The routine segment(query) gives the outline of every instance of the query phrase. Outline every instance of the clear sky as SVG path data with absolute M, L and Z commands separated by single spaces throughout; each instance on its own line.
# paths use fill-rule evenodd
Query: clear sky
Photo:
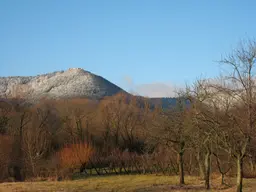
M 0 0 L 0 76 L 33 75 L 67 69 L 73 67 L 80 67 L 102 76 L 127 90 L 144 91 L 154 90 L 161 87 L 179 85 L 191 81 L 200 76 L 207 77 L 217 76 L 218 72 L 218 65 L 215 61 L 220 59 L 221 54 L 228 53 L 243 38 L 256 37 L 256 1 L 250 0 L 131 0 L 43 0 Z

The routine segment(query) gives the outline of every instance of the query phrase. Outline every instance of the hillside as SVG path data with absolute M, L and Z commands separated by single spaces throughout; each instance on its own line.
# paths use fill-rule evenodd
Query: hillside
M 80 68 L 72 68 L 65 71 L 60 71 L 34 76 L 20 76 L 4 77 L 0 77 L 0 100 L 14 99 L 18 98 L 30 103 L 35 103 L 42 99 L 64 99 L 85 98 L 98 100 L 103 98 L 107 96 L 112 96 L 118 94 L 116 93 L 124 92 L 129 95 L 131 94 L 127 93 L 122 89 L 104 78 L 84 70 Z M 147 98 L 152 107 L 161 104 L 165 108 L 175 105 L 177 99 L 173 98 Z M 146 98 L 138 96 L 137 99 L 142 101 Z
M 39 100 L 43 98 L 52 99 L 81 98 L 100 99 L 106 96 L 110 96 L 114 95 L 119 92 L 123 91 L 122 89 L 100 76 L 94 74 L 79 68 L 72 68 L 66 71 L 60 71 L 46 74 L 42 75 L 32 76 L 28 76 L 0 77 L 0 98 L 19 98 L 24 99 L 30 101 L 35 101 Z

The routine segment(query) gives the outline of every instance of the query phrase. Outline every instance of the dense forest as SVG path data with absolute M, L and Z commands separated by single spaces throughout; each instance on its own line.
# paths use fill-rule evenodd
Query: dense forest
M 92 175 L 115 174 L 156 174 L 179 175 L 181 185 L 186 184 L 185 175 L 197 175 L 204 181 L 206 189 L 210 189 L 210 179 L 213 174 L 222 174 L 222 185 L 226 182 L 225 177 L 237 177 L 237 192 L 242 191 L 243 177 L 256 177 L 256 132 L 255 127 L 256 113 L 255 71 L 256 59 L 256 43 L 250 40 L 242 43 L 230 54 L 221 59 L 223 73 L 215 79 L 199 79 L 193 84 L 177 92 L 178 96 L 175 103 L 167 108 L 163 108 L 161 104 L 152 107 L 147 98 L 140 98 L 122 93 L 111 97 L 107 97 L 99 101 L 84 99 L 54 100 L 42 100 L 34 105 L 25 105 L 18 99 L 0 101 L 0 180 L 5 181 L 15 181 L 34 180 L 38 178 L 58 180 L 71 179 L 76 174 Z

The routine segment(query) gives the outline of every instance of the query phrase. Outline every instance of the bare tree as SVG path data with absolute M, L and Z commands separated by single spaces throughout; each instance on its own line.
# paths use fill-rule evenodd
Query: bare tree
M 16 181 L 20 181 L 24 180 L 24 174 L 22 174 L 22 170 L 24 173 L 24 155 L 22 147 L 23 149 L 24 132 L 31 120 L 31 112 L 27 108 L 20 105 L 16 105 L 11 120 L 12 122 L 10 130 L 11 134 L 14 138 L 14 140 L 12 148 L 12 152 L 10 156 L 11 161 L 10 162 L 9 169 Z
M 216 147 L 213 153 L 214 157 L 215 155 L 216 160 L 216 164 L 219 171 L 221 175 L 221 185 L 225 185 L 225 176 L 231 169 L 232 165 L 231 161 L 232 161 L 230 154 L 228 154 L 224 151 L 217 145 L 216 146 Z
M 3 100 L 0 100 L 0 134 L 5 134 L 8 130 L 8 126 L 10 122 L 10 117 L 13 107 L 11 103 L 7 101 Z
M 177 99 L 176 106 L 168 110 L 164 110 L 159 108 L 155 108 L 154 117 L 152 120 L 153 130 L 148 130 L 151 134 L 150 137 L 152 137 L 156 142 L 167 146 L 177 154 L 178 158 L 179 176 L 180 180 L 179 181 L 180 185 L 185 184 L 184 177 L 184 155 L 185 151 L 188 146 L 187 144 L 189 141 L 189 134 L 188 130 L 189 125 L 187 117 L 186 98 L 182 97 Z
M 77 99 L 75 100 L 63 101 L 59 101 L 58 105 L 57 103 L 57 108 L 59 112 L 59 115 L 62 121 L 63 129 L 66 133 L 68 133 L 70 139 L 74 141 L 78 141 L 77 140 L 90 142 L 90 130 L 92 127 L 92 121 L 95 115 L 94 112 L 94 103 L 89 100 L 83 99 Z
M 210 190 L 210 177 L 211 163 L 211 159 L 214 137 L 214 129 L 215 124 L 212 118 L 212 114 L 210 108 L 208 108 L 207 103 L 208 99 L 212 97 L 208 90 L 207 81 L 203 80 L 198 80 L 191 86 L 186 88 L 186 92 L 187 96 L 190 101 L 190 114 L 191 124 L 192 128 L 191 128 L 190 132 L 193 132 L 191 141 L 191 145 L 196 149 L 197 153 L 197 158 L 199 169 L 200 176 L 204 178 L 205 182 L 205 188 Z
M 111 139 L 114 141 L 113 144 L 115 147 L 128 148 L 130 151 L 139 150 L 139 141 L 142 135 L 142 127 L 145 122 L 145 115 L 143 109 L 138 106 L 137 99 L 136 97 L 129 96 L 121 94 L 109 98 L 101 102 L 101 108 L 102 124 L 105 129 L 103 131 L 103 136 L 105 143 Z M 110 146 L 110 143 L 106 144 Z
M 49 121 L 51 113 L 49 109 L 43 110 L 38 108 L 33 110 L 32 109 L 33 114 L 30 122 L 28 126 L 24 131 L 23 136 L 23 141 L 22 148 L 25 158 L 26 163 L 30 169 L 28 170 L 31 170 L 32 176 L 36 176 L 36 169 L 39 161 L 45 158 L 47 152 L 49 152 L 51 147 L 51 133 L 50 129 L 54 128 L 54 123 Z
M 229 113 L 227 113 L 229 119 L 231 119 L 230 123 L 229 128 L 235 129 L 236 134 L 229 132 L 229 144 L 233 145 L 231 148 L 233 156 L 236 158 L 237 164 L 237 192 L 241 192 L 243 184 L 243 164 L 244 158 L 247 154 L 249 145 L 252 140 L 255 133 L 255 112 L 253 106 L 255 103 L 255 77 L 256 55 L 256 42 L 253 40 L 247 40 L 242 42 L 241 42 L 237 49 L 236 49 L 229 55 L 225 57 L 220 61 L 223 65 L 227 73 L 223 75 L 223 81 L 222 85 L 215 85 L 215 88 L 224 95 L 228 95 L 232 100 L 232 108 Z M 236 142 L 231 141 L 235 140 Z M 230 138 L 231 136 L 234 138 Z

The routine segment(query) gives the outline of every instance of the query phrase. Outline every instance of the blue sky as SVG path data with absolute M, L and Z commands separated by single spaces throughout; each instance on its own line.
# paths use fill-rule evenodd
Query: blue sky
M 215 61 L 220 59 L 221 55 L 230 52 L 242 38 L 248 38 L 255 37 L 256 27 L 255 23 L 256 13 L 256 1 L 250 0 L 245 1 L 237 0 L 192 0 L 95 0 L 68 0 L 44 0 L 40 1 L 30 0 L 0 0 L 0 76 L 29 75 L 35 75 L 60 70 L 65 70 L 72 67 L 80 67 L 104 77 L 125 89 L 139 91 L 140 87 L 149 90 L 166 85 L 171 88 L 175 85 L 179 85 L 192 81 L 198 77 L 212 77 L 218 75 L 219 67 Z

